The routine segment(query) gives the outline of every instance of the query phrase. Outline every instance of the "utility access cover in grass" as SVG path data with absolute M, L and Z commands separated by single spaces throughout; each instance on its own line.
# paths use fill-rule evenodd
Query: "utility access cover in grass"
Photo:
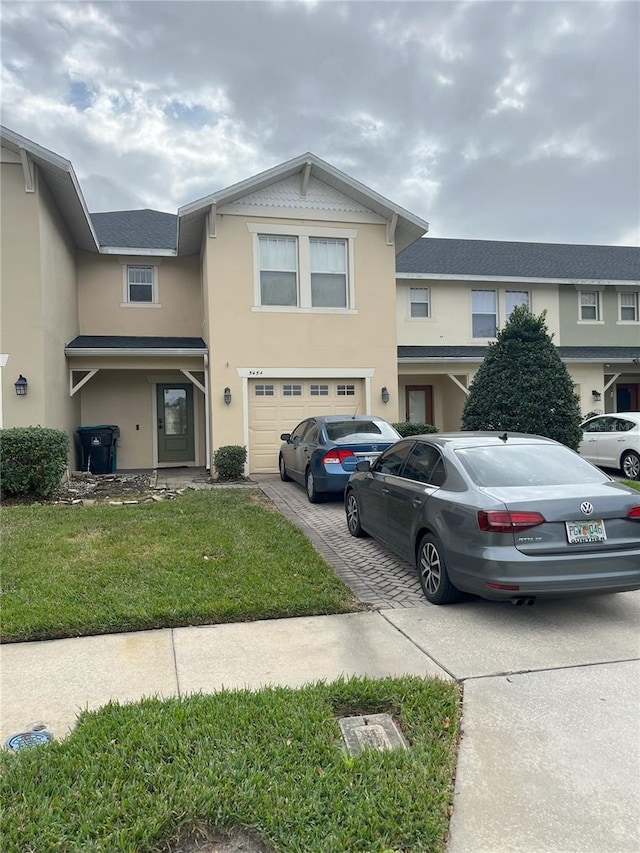
M 390 715 L 384 713 L 361 716 L 344 717 L 338 720 L 346 746 L 352 755 L 357 755 L 366 747 L 381 751 L 393 749 L 407 749 L 408 745 L 401 732 Z

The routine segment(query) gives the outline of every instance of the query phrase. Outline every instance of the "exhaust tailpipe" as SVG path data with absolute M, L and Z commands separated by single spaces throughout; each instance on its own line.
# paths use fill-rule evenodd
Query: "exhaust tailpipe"
M 530 606 L 534 605 L 536 600 L 535 597 L 519 596 L 521 597 L 514 597 L 510 599 L 512 604 L 515 606 Z

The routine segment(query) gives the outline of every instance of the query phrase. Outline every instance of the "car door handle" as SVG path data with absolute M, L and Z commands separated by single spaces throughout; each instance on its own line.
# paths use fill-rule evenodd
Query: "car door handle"
M 390 490 L 387 488 L 383 488 L 381 491 L 384 496 L 388 496 L 390 494 Z
M 417 497 L 413 499 L 412 504 L 414 507 L 418 508 L 422 505 L 422 501 L 421 498 Z

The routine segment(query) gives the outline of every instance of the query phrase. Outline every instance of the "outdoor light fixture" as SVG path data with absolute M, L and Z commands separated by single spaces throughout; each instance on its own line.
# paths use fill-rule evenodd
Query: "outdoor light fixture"
M 383 403 L 386 404 L 389 402 L 390 397 L 389 392 L 386 386 L 383 386 L 381 390 L 381 398 Z
M 600 401 L 601 399 L 601 393 L 596 390 L 592 390 L 592 395 L 595 401 Z
M 224 390 L 224 401 L 226 405 L 230 405 L 232 398 L 231 391 L 229 387 L 227 386 Z
M 27 393 L 28 383 L 26 378 L 21 374 L 20 374 L 14 385 L 17 396 L 25 396 Z

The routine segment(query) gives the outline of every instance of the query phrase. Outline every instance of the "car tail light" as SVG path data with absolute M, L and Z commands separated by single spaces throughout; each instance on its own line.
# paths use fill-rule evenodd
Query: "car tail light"
M 486 585 L 488 588 L 501 590 L 514 591 L 519 591 L 520 588 L 519 585 L 507 584 L 491 583 L 487 582 Z
M 640 506 L 635 506 L 630 508 L 627 514 L 627 518 L 631 520 L 640 521 Z
M 544 516 L 538 512 L 506 511 L 491 510 L 489 511 L 478 511 L 478 524 L 481 530 L 492 532 L 514 532 L 527 529 L 541 524 L 545 522 Z
M 322 464 L 328 463 L 333 464 L 337 463 L 341 464 L 345 459 L 356 456 L 351 449 L 340 449 L 334 448 L 325 454 L 322 460 Z

